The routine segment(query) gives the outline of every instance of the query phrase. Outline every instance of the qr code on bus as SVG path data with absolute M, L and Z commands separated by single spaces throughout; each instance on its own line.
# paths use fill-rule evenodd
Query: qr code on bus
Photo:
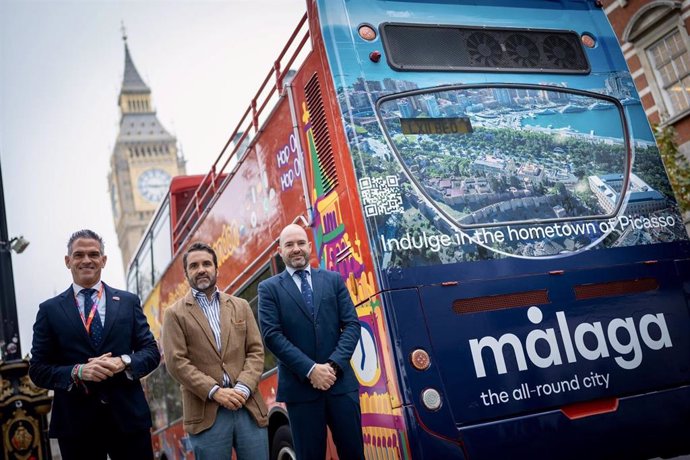
M 403 212 L 401 191 L 397 176 L 374 177 L 369 177 L 361 178 L 359 181 L 361 197 L 366 217 L 394 214 Z

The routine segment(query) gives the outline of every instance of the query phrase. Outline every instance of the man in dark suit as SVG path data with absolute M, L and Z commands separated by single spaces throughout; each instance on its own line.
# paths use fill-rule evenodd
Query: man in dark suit
M 70 237 L 64 262 L 72 274 L 73 283 L 66 291 L 40 304 L 34 328 L 29 374 L 34 384 L 54 391 L 54 397 L 49 435 L 57 438 L 63 459 L 105 460 L 108 454 L 112 460 L 153 459 L 150 434 L 151 416 L 139 379 L 154 370 L 159 365 L 160 355 L 137 296 L 108 286 L 101 281 L 101 272 L 107 260 L 101 237 L 91 230 L 80 230 Z
M 279 360 L 277 400 L 286 403 L 296 452 L 298 460 L 324 460 L 326 450 L 326 427 L 330 427 L 340 460 L 364 459 L 358 384 L 349 361 L 360 338 L 361 330 L 354 306 L 340 274 L 309 267 L 311 245 L 304 229 L 294 223 L 284 228 L 280 235 L 280 254 L 286 265 L 285 271 L 262 282 L 259 286 L 259 320 L 265 344 Z

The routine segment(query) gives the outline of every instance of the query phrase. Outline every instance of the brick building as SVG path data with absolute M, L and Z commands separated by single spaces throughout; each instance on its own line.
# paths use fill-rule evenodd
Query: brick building
M 667 0 L 603 0 L 602 4 L 618 38 L 638 91 L 647 116 L 652 124 L 673 125 L 677 131 L 679 150 L 690 159 L 690 0 L 679 1 Z
M 690 0 L 677 1 L 671 0 L 602 0 L 602 5 L 616 34 L 638 91 L 646 114 L 651 123 L 675 128 L 677 135 L 675 139 L 680 153 L 690 160 Z M 682 216 L 687 230 L 690 234 L 690 212 L 685 211 Z

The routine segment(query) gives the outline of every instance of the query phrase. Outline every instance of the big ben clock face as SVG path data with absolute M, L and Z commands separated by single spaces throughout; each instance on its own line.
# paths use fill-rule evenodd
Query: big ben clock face
M 167 192 L 171 179 L 170 174 L 164 170 L 160 169 L 149 169 L 142 172 L 137 179 L 137 186 L 140 193 L 143 198 L 150 202 L 156 203 L 162 200 Z

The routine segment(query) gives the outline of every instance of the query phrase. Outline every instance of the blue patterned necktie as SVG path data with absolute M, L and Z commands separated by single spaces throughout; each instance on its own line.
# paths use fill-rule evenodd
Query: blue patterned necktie
M 308 310 L 314 316 L 313 295 L 312 287 L 311 287 L 308 281 L 308 272 L 305 270 L 297 270 L 295 273 L 300 277 L 301 281 L 301 292 Z
M 99 346 L 102 340 L 103 332 L 103 328 L 97 308 L 90 326 L 90 338 L 92 343 L 95 347 Z M 93 306 L 93 300 L 92 298 L 96 291 L 95 289 L 83 289 L 80 291 L 84 296 L 84 317 L 87 322 L 87 320 Z

